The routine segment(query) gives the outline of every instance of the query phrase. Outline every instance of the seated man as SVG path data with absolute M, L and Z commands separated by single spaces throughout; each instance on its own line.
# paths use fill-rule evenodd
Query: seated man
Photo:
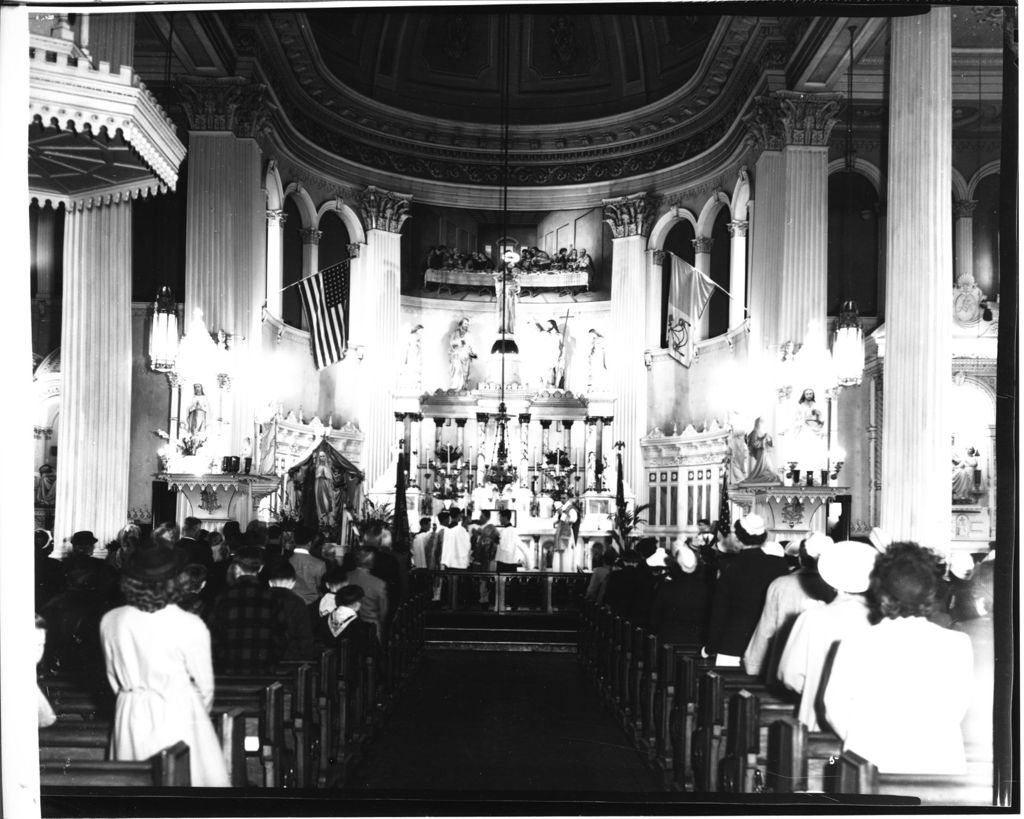
M 261 582 L 258 577 L 262 564 L 262 553 L 257 547 L 246 546 L 239 549 L 234 558 L 235 579 L 214 602 L 209 621 L 214 667 L 217 673 L 230 674 L 262 673 L 270 671 L 282 657 L 286 648 L 288 629 L 282 609 L 275 597 Z
M 843 741 L 843 749 L 853 751 L 877 766 L 880 773 L 931 774 L 961 774 L 967 770 L 961 724 L 970 703 L 972 690 L 973 660 L 969 636 L 928 622 L 942 575 L 942 563 L 936 554 L 914 543 L 896 542 L 878 557 L 871 578 L 873 617 L 878 624 L 846 636 L 839 644 L 823 699 L 826 719 Z
M 348 585 L 361 587 L 364 594 L 358 617 L 374 626 L 379 640 L 384 643 L 384 631 L 388 614 L 389 600 L 385 582 L 372 574 L 375 557 L 373 551 L 363 550 L 355 554 L 355 568 L 347 573 Z

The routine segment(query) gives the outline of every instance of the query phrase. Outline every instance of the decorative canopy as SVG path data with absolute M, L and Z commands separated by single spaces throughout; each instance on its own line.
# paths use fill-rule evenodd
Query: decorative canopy
M 340 530 L 345 507 L 355 508 L 359 487 L 363 479 L 363 473 L 324 439 L 301 461 L 288 470 L 285 481 L 286 509 L 290 516 L 298 520 L 304 525 L 321 532 L 330 537 L 336 535 Z

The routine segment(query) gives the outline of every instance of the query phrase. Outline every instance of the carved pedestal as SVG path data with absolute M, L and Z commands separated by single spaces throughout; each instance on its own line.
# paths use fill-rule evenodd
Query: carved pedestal
M 275 476 L 251 475 L 201 475 L 160 473 L 155 476 L 156 480 L 167 482 L 169 489 L 177 490 L 176 522 L 180 527 L 188 516 L 197 517 L 206 529 L 218 528 L 229 520 L 237 520 L 244 531 L 248 523 L 256 517 L 256 509 L 264 497 L 278 490 L 282 478 Z
M 800 541 L 815 531 L 826 532 L 827 503 L 850 490 L 846 487 L 778 487 L 738 486 L 728 490 L 728 497 L 731 502 L 743 508 L 744 512 L 753 512 L 762 516 L 766 523 L 770 539 L 778 541 Z

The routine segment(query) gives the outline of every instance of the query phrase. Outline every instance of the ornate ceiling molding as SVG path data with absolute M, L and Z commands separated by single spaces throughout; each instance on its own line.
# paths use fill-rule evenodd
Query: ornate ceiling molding
M 459 184 L 497 186 L 501 183 L 500 129 L 496 126 L 432 120 L 378 104 L 332 81 L 320 62 L 302 14 L 276 13 L 261 18 L 259 68 L 273 98 L 274 123 L 286 145 L 309 142 L 353 163 L 408 178 Z M 730 133 L 760 78 L 759 61 L 768 44 L 751 36 L 758 29 L 755 18 L 727 18 L 693 81 L 668 98 L 627 115 L 583 122 L 575 126 L 512 128 L 510 184 L 523 187 L 592 184 L 636 177 L 674 166 L 710 152 Z

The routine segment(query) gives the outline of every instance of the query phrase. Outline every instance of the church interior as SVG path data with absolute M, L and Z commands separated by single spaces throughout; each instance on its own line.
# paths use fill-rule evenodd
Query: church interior
M 757 813 L 783 793 L 796 804 L 1019 806 L 1017 711 L 1017 14 L 1015 6 L 837 6 L 830 8 L 688 4 L 486 7 L 155 5 L 140 11 L 4 6 L 0 50 L 26 56 L 1 79 L 0 112 L 25 126 L 4 145 L 29 161 L 6 195 L 17 308 L 3 374 L 19 397 L 4 459 L 0 613 L 19 625 L 0 636 L 5 814 L 121 815 L 129 798 L 164 809 L 165 786 L 241 787 L 246 813 L 294 810 L 288 794 L 308 796 L 311 810 L 385 810 L 397 796 L 444 813 L 462 790 L 486 802 L 499 792 L 558 813 L 590 800 L 613 812 L 679 812 L 689 800 Z M 931 659 L 870 703 L 871 679 L 899 675 L 894 644 L 872 650 L 874 677 L 848 683 L 892 747 L 916 747 L 917 768 L 842 719 L 838 695 L 860 634 L 834 639 L 817 724 L 781 669 L 805 615 L 851 598 L 880 617 L 865 633 L 917 620 Z M 201 695 L 205 735 L 152 747 L 124 736 L 147 682 L 126 682 L 125 633 L 138 621 L 157 643 L 195 633 L 206 652 L 185 678 Z M 257 580 L 265 594 L 308 586 L 315 653 L 283 647 L 273 668 L 229 664 L 231 620 L 220 597 Z M 227 815 L 238 792 L 205 789 L 174 798 L 191 815 Z M 921 578 L 891 578 L 928 564 L 933 591 L 915 611 L 886 607 Z M 888 719 L 912 690 L 953 728 Z M 767 627 L 776 582 L 800 579 L 799 600 Z M 42 663 L 30 668 L 29 576 L 33 574 Z M 756 552 L 784 568 L 739 580 L 743 556 Z M 186 575 L 200 563 L 188 621 L 148 620 L 185 608 Z M 756 598 L 742 641 L 730 649 L 740 598 Z M 37 695 L 53 710 L 45 728 L 20 711 Z M 762 629 L 770 628 L 764 663 L 749 657 Z M 956 744 L 956 766 L 935 750 Z

